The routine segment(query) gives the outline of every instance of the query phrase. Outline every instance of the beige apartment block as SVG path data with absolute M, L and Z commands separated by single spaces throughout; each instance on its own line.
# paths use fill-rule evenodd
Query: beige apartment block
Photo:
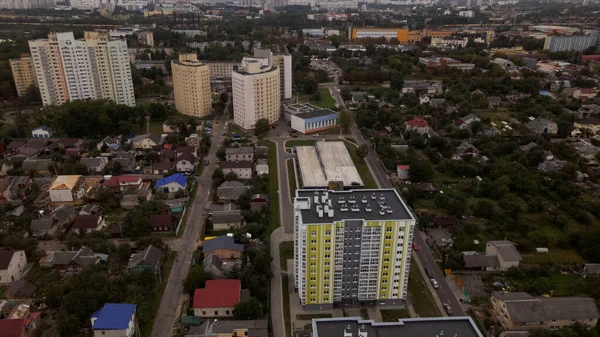
M 10 59 L 10 64 L 18 96 L 21 97 L 25 96 L 28 88 L 32 85 L 37 85 L 37 83 L 33 61 L 30 55 L 22 54 L 19 59 Z
M 183 114 L 196 117 L 202 117 L 211 113 L 212 109 L 212 100 L 210 86 L 210 70 L 208 65 L 199 61 L 196 54 L 179 54 L 179 60 L 172 60 L 172 73 L 175 103 L 177 110 Z
M 234 108 L 234 123 L 245 129 L 253 129 L 259 119 L 267 119 L 269 123 L 274 123 L 278 121 L 280 116 L 280 104 L 281 100 L 280 91 L 280 72 L 277 66 L 268 66 L 255 59 L 244 59 L 240 68 L 232 73 L 233 106 Z

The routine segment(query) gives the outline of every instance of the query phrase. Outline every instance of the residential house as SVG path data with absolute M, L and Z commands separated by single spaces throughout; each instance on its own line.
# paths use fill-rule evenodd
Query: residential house
M 572 144 L 576 151 L 583 157 L 589 160 L 593 160 L 595 159 L 597 154 L 600 152 L 600 148 L 596 147 L 586 140 L 582 139 L 580 139 L 580 140 Z
M 61 273 L 70 274 L 78 273 L 87 267 L 95 265 L 106 261 L 108 257 L 105 255 L 96 253 L 86 246 L 82 246 L 78 251 L 51 251 L 45 256 L 40 259 L 39 263 L 41 267 L 51 268 L 60 271 Z
M 54 209 L 50 214 L 50 218 L 54 221 L 56 225 L 59 230 L 65 230 L 69 228 L 74 219 L 76 215 L 76 210 L 72 205 L 63 204 Z
M 0 250 L 0 284 L 10 284 L 15 281 L 21 278 L 26 268 L 27 262 L 26 256 L 23 250 L 12 251 L 6 250 Z
M 225 279 L 227 280 L 210 280 L 206 281 L 205 288 L 200 288 L 195 290 L 193 300 L 194 315 L 197 317 L 207 318 L 226 317 L 232 317 L 234 308 L 241 300 L 241 280 Z
M 480 117 L 474 114 L 469 114 L 465 116 L 454 120 L 453 123 L 454 127 L 458 128 L 459 129 L 467 129 L 471 123 L 481 121 Z
M 126 269 L 129 273 L 133 273 L 133 274 L 141 272 L 146 269 L 151 270 L 154 274 L 158 274 L 160 271 L 162 251 L 158 248 L 151 245 L 145 249 L 137 253 L 133 253 L 130 258 Z
M 25 329 L 25 319 L 0 319 L 0 337 L 26 337 L 27 335 Z
M 450 228 L 455 227 L 458 223 L 458 218 L 455 216 L 435 216 L 433 219 L 433 225 L 437 228 Z
M 173 167 L 174 167 L 173 163 L 169 162 L 163 162 L 159 163 L 156 163 L 152 164 L 152 174 L 158 175 L 165 174 L 169 174 L 173 172 Z
M 241 259 L 243 253 L 244 247 L 242 244 L 237 244 L 233 237 L 227 236 L 219 236 L 209 240 L 205 240 L 202 250 L 205 258 L 210 254 L 214 254 L 218 256 L 222 260 L 232 260 Z
M 32 137 L 35 138 L 52 138 L 53 134 L 53 130 L 51 127 L 45 126 L 41 126 L 32 130 Z
M 49 218 L 42 218 L 40 219 L 36 219 L 32 220 L 30 225 L 29 232 L 31 236 L 36 237 L 51 237 L 55 235 L 57 231 L 58 227 L 53 219 Z
M 416 117 L 411 120 L 405 122 L 406 130 L 407 131 L 414 131 L 419 133 L 420 134 L 429 134 L 429 133 L 431 129 L 427 121 L 421 117 Z
M 62 175 L 56 177 L 52 183 L 49 189 L 49 194 L 51 202 L 74 202 L 80 200 L 84 196 L 86 188 L 86 184 L 85 180 L 82 176 L 78 175 Z
M 587 276 L 591 276 L 600 275 L 600 263 L 587 263 L 589 264 L 585 264 L 584 267 L 583 274 Z
M 500 97 L 496 96 L 489 96 L 488 98 L 487 96 L 488 108 L 492 109 L 495 108 L 496 108 L 501 106 L 502 102 Z
M 410 165 L 397 165 L 397 172 L 396 172 L 398 179 L 404 180 L 408 180 L 409 178 Z
M 188 146 L 191 146 L 197 148 L 200 146 L 201 137 L 198 134 L 194 133 L 193 133 L 189 135 L 191 136 L 185 138 L 185 141 Z
M 268 157 L 268 151 L 270 149 L 266 146 L 257 146 L 255 150 L 255 154 L 256 158 L 262 158 L 267 159 Z
M 527 144 L 519 147 L 522 152 L 528 152 L 532 149 L 537 146 L 537 144 L 533 142 L 531 142 Z
M 96 147 L 98 151 L 102 151 L 102 149 L 105 149 L 110 152 L 115 151 L 121 146 L 121 137 L 119 136 L 114 137 L 110 136 L 106 136 L 103 140 L 98 143 Z
M 22 163 L 22 167 L 21 167 L 26 175 L 45 175 L 49 176 L 55 171 L 53 168 L 54 163 L 53 163 L 52 159 L 44 159 L 30 158 L 26 158 Z
M 154 135 L 150 133 L 144 134 L 136 136 L 131 139 L 132 147 L 136 149 L 151 149 L 162 145 L 163 140 L 162 140 L 161 136 Z
M 237 181 L 224 181 L 217 189 L 217 195 L 219 199 L 223 201 L 228 200 L 238 200 L 240 196 L 247 192 L 250 187 L 241 182 Z
M 226 320 L 228 321 L 220 320 L 206 320 L 199 326 L 195 326 L 191 327 L 186 337 L 197 336 L 208 336 L 231 337 L 249 336 L 254 337 L 269 337 L 268 326 L 268 320 Z
M 244 161 L 236 162 L 226 161 L 220 163 L 221 168 L 224 174 L 226 175 L 232 172 L 236 174 L 238 178 L 243 179 L 249 179 L 252 177 L 253 167 L 253 162 Z
M 163 178 L 157 181 L 155 185 L 155 188 L 157 192 L 169 194 L 173 194 L 179 191 L 185 191 L 187 186 L 187 179 L 184 175 L 180 174 L 176 174 Z
M 136 304 L 114 303 L 106 303 L 103 308 L 93 313 L 91 317 L 91 325 L 94 332 L 94 337 L 133 337 L 138 326 L 136 319 Z
M 175 227 L 174 218 L 172 214 L 152 214 L 150 216 L 149 227 L 152 232 L 160 233 L 161 232 L 169 232 L 174 231 Z
M 445 98 L 432 98 L 431 100 L 430 98 L 429 104 L 430 106 L 437 107 L 443 106 L 446 102 Z
M 430 228 L 425 230 L 428 236 L 436 246 L 444 249 L 448 249 L 452 248 L 454 243 L 452 235 L 449 229 L 445 228 Z
M 88 203 L 90 204 L 86 204 L 84 207 L 83 206 L 79 212 L 79 215 L 92 215 L 96 214 L 100 212 L 101 208 L 100 205 Z
M 96 173 L 102 173 L 104 169 L 108 163 L 108 158 L 104 157 L 98 157 L 94 158 L 81 158 L 79 162 L 86 166 L 89 172 L 93 174 Z
M 472 143 L 463 141 L 456 149 L 456 153 L 453 155 L 452 159 L 457 160 L 464 158 L 466 156 L 476 157 L 479 155 L 479 151 Z
M 24 158 L 30 157 L 35 157 L 42 154 L 46 150 L 48 146 L 52 145 L 52 147 L 46 152 L 51 153 L 55 148 L 54 144 L 46 140 L 37 139 L 33 139 L 28 141 L 24 144 L 17 148 L 16 151 L 17 156 L 20 156 Z
M 31 299 L 34 294 L 36 290 L 36 286 L 24 280 L 15 280 L 12 284 L 8 290 L 6 291 L 5 296 L 8 299 Z
M 431 82 L 431 83 L 423 81 L 405 81 L 402 88 L 401 93 L 404 94 L 409 94 L 411 93 L 419 95 L 421 94 L 425 94 L 429 96 L 434 96 L 438 94 L 443 94 L 442 86 L 441 82 Z
M 492 257 L 496 257 L 497 263 L 493 263 L 492 265 L 488 265 L 487 270 L 496 270 L 505 271 L 513 267 L 518 267 L 521 259 L 522 259 L 519 253 L 515 247 L 513 243 L 507 240 L 501 240 L 499 241 L 489 241 L 486 246 L 485 255 Z
M 196 168 L 197 162 L 197 157 L 193 155 L 194 154 L 187 152 L 183 152 L 185 153 L 178 153 L 176 164 L 176 168 L 177 172 L 194 172 Z
M 120 207 L 124 209 L 132 209 L 136 207 L 136 206 L 140 204 L 140 200 L 138 195 L 136 194 L 127 194 L 123 195 L 120 201 Z
M 586 100 L 591 99 L 597 96 L 598 92 L 598 90 L 594 88 L 578 88 L 573 91 L 572 97 L 577 99 Z
M 419 96 L 419 101 L 420 105 L 422 105 L 429 104 L 431 99 L 427 95 L 423 94 Z
M 238 148 L 227 148 L 226 151 L 226 161 L 246 161 L 253 162 L 254 158 L 254 148 L 252 147 L 240 147 Z
M 142 177 L 138 175 L 126 175 L 122 176 L 112 176 L 103 183 L 104 187 L 117 191 L 138 190 L 142 188 L 143 184 Z
M 543 118 L 537 118 L 524 125 L 533 132 L 538 134 L 542 134 L 546 133 L 555 135 L 558 131 L 557 123 L 547 119 Z
M 257 159 L 255 170 L 257 175 L 268 175 L 269 173 L 269 169 L 268 160 L 266 159 Z
M 74 219 L 73 225 L 72 225 L 71 229 L 74 233 L 79 234 L 82 232 L 88 234 L 92 232 L 101 230 L 106 227 L 105 221 L 103 216 L 99 214 L 93 215 L 77 215 Z
M 576 117 L 581 118 L 585 118 L 597 116 L 600 112 L 600 106 L 596 104 L 582 104 L 578 110 L 579 116 Z
M 159 157 L 162 162 L 175 162 L 177 158 L 177 153 L 173 150 L 169 148 L 165 148 L 161 150 L 159 154 Z
M 251 210 L 254 211 L 260 211 L 262 208 L 267 206 L 268 204 L 269 199 L 269 195 L 265 194 L 256 194 L 251 196 Z
M 538 170 L 544 172 L 552 172 L 557 171 L 561 169 L 566 166 L 568 162 L 567 161 L 557 160 L 546 160 L 539 164 L 538 165 Z
M 125 172 L 129 172 L 133 171 L 136 167 L 136 163 L 135 154 L 134 152 L 116 152 L 112 160 L 112 164 L 113 170 L 116 163 L 120 166 L 122 171 Z
M 595 118 L 584 118 L 586 119 L 579 120 L 575 120 L 572 126 L 582 132 L 585 136 L 592 136 L 600 134 L 600 120 Z
M 212 214 L 211 221 L 213 225 L 213 230 L 227 230 L 233 228 L 240 228 L 243 223 L 243 218 L 240 210 L 233 210 L 231 211 L 227 211 L 213 212 Z
M 579 297 L 534 297 L 524 292 L 505 293 L 499 292 L 494 292 L 491 297 L 492 311 L 492 318 L 501 325 L 504 330 L 513 331 L 522 331 L 532 329 L 545 329 L 554 330 L 571 327 L 576 324 L 580 324 L 589 329 L 595 327 L 600 316 L 593 298 Z
M 0 179 L 0 204 L 4 204 L 13 201 L 21 200 L 25 197 L 26 189 L 30 186 L 32 181 L 30 177 L 26 176 L 8 176 Z
M 83 139 L 77 138 L 64 138 L 66 139 L 61 139 L 57 142 L 60 148 L 64 149 L 65 150 L 65 154 L 71 157 L 79 157 L 83 151 L 84 149 L 84 143 Z

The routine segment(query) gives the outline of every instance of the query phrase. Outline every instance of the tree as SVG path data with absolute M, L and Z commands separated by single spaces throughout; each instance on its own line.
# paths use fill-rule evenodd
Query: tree
M 255 135 L 261 137 L 259 136 L 263 136 L 267 134 L 270 128 L 270 126 L 268 120 L 264 118 L 260 118 L 256 123 L 255 128 Z
M 339 114 L 339 123 L 341 128 L 344 133 L 347 133 L 349 130 L 354 121 L 354 117 L 352 113 L 349 111 L 345 109 L 343 109 Z
M 404 78 L 400 72 L 396 71 L 391 73 L 390 82 L 390 88 L 398 91 L 402 90 L 404 83 Z
M 190 271 L 183 284 L 184 286 L 184 291 L 187 293 L 191 293 L 195 291 L 195 289 L 204 288 L 206 281 L 211 279 L 210 275 L 205 272 L 202 265 L 196 265 L 190 269 Z
M 418 160 L 410 164 L 409 174 L 410 182 L 429 182 L 433 178 L 435 171 L 432 165 L 426 160 Z
M 233 311 L 234 319 L 239 320 L 250 320 L 259 319 L 263 314 L 263 310 L 261 304 L 256 298 L 252 297 L 247 300 L 239 302 L 235 307 Z
M 368 153 L 369 149 L 369 146 L 366 144 L 362 144 L 356 148 L 356 153 L 361 159 L 366 157 Z

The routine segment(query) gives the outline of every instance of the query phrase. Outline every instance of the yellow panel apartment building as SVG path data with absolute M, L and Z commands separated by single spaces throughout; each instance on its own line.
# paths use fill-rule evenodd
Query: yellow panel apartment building
M 307 309 L 330 309 L 334 304 L 351 303 L 367 303 L 381 305 L 399 305 L 406 298 L 415 222 L 414 217 L 396 190 L 392 189 L 365 190 L 344 191 L 308 190 L 297 190 L 294 205 L 294 267 L 295 283 L 302 305 Z
M 212 101 L 210 85 L 210 71 L 208 65 L 199 61 L 196 54 L 179 54 L 179 60 L 172 60 L 172 74 L 175 104 L 178 111 L 183 114 L 196 117 L 202 117 L 211 113 L 212 109 Z
M 19 59 L 10 59 L 10 65 L 18 96 L 21 97 L 25 96 L 28 88 L 32 85 L 37 85 L 37 83 L 33 61 L 30 55 L 22 54 Z

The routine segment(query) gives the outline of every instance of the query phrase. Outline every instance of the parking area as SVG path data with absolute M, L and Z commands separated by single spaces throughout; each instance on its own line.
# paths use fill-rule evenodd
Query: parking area
M 330 77 L 333 77 L 342 75 L 342 70 L 334 62 L 327 59 L 316 59 L 316 58 L 311 60 L 311 67 L 316 70 L 320 70 L 318 69 L 324 70 L 328 73 Z

